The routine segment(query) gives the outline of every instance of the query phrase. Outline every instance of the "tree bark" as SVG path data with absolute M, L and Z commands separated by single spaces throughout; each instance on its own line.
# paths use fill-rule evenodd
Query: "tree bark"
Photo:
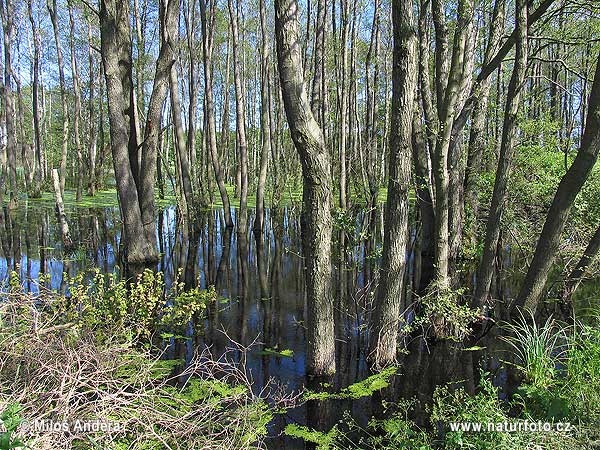
M 74 123 L 73 127 L 76 158 L 76 179 L 76 200 L 81 202 L 83 186 L 83 172 L 84 172 L 80 133 L 81 105 L 81 94 L 79 84 L 79 77 L 77 61 L 75 50 L 74 36 L 75 32 L 75 21 L 71 2 L 68 2 L 70 29 L 70 45 L 71 67 L 73 82 L 73 88 L 75 100 L 74 105 Z
M 494 271 L 494 264 L 500 230 L 501 220 L 504 203 L 506 196 L 508 179 L 510 174 L 517 130 L 517 118 L 521 94 L 524 88 L 525 77 L 527 69 L 528 52 L 528 8 L 526 0 L 517 0 L 515 6 L 515 17 L 517 32 L 515 61 L 507 93 L 507 97 L 504 114 L 500 151 L 491 204 L 488 215 L 482 261 L 478 272 L 477 283 L 475 291 L 475 301 L 478 306 L 482 306 L 487 302 L 492 278 Z
M 60 188 L 60 183 L 58 171 L 57 169 L 52 169 L 52 175 L 54 191 L 55 195 L 56 211 L 63 243 L 64 249 L 67 253 L 73 249 L 73 244 L 66 216 L 62 195 Z
M 56 47 L 61 97 L 62 117 L 63 122 L 62 139 L 61 156 L 59 169 L 61 193 L 64 195 L 65 184 L 66 180 L 66 171 L 69 135 L 69 114 L 66 95 L 66 85 L 63 60 L 59 34 L 59 27 L 57 13 L 57 0 L 47 0 L 47 6 L 53 27 L 55 43 Z
M 42 144 L 40 118 L 39 95 L 40 55 L 40 37 L 37 30 L 37 24 L 33 15 L 32 0 L 28 0 L 28 13 L 31 26 L 34 51 L 33 72 L 32 101 L 33 127 L 33 132 L 36 162 L 35 173 L 35 188 L 30 194 L 33 198 L 37 198 L 41 197 L 41 186 L 45 176 L 44 171 L 44 165 L 42 155 Z
M 547 216 L 532 260 L 516 301 L 518 307 L 524 307 L 534 312 L 540 299 L 559 245 L 562 233 L 571 208 L 577 195 L 583 186 L 597 160 L 600 149 L 600 55 L 598 55 L 594 79 L 589 98 L 587 118 L 579 150 L 571 166 L 560 182 Z
M 92 47 L 92 33 L 90 20 L 88 17 L 87 23 L 88 51 L 89 85 L 88 83 L 89 95 L 88 104 L 89 122 L 88 126 L 89 134 L 88 150 L 89 166 L 88 195 L 94 196 L 98 186 L 96 161 L 97 157 L 97 148 L 98 128 L 96 122 L 94 102 L 95 100 L 95 60 Z
M 102 0 L 100 9 L 101 49 L 107 92 L 112 153 L 121 213 L 123 219 L 128 263 L 132 266 L 154 264 L 158 258 L 156 243 L 154 187 L 156 168 L 158 139 L 161 121 L 161 113 L 169 84 L 169 73 L 174 62 L 173 47 L 173 32 L 176 28 L 179 3 L 175 0 L 162 0 L 159 5 L 159 19 L 161 23 L 161 44 L 155 72 L 154 83 L 147 115 L 143 141 L 141 147 L 141 171 L 139 167 L 135 115 L 133 111 L 133 99 L 130 18 L 128 3 L 122 3 L 115 0 Z
M 299 38 L 298 6 L 296 0 L 275 0 L 275 27 L 279 73 L 284 106 L 292 138 L 302 164 L 303 181 L 302 244 L 305 261 L 305 269 L 307 296 L 307 371 L 314 375 L 327 375 L 335 372 L 335 342 L 332 288 L 331 249 L 332 227 L 331 206 L 332 200 L 329 157 L 324 141 L 322 132 L 311 111 L 304 84 L 302 62 L 302 51 Z
M 265 203 L 264 199 L 269 157 L 271 150 L 271 142 L 269 116 L 271 106 L 268 86 L 270 73 L 269 68 L 269 51 L 267 31 L 267 22 L 265 0 L 260 0 L 260 21 L 262 42 L 261 55 L 261 105 L 260 118 L 261 140 L 260 167 L 257 186 L 256 197 L 256 214 L 254 224 L 254 232 L 255 236 L 262 236 L 262 232 L 264 227 L 264 211 Z
M 374 327 L 371 337 L 371 358 L 376 366 L 384 366 L 392 363 L 396 360 L 398 331 L 402 314 L 404 275 L 406 264 L 406 254 L 408 239 L 408 225 L 409 207 L 408 194 L 411 183 L 410 174 L 412 143 L 411 145 L 413 114 L 417 81 L 417 37 L 412 0 L 393 0 L 392 7 L 394 46 L 393 58 L 391 122 L 390 143 L 388 193 L 385 211 L 385 230 L 380 279 L 377 292 L 374 320 Z
M 458 4 L 457 24 L 453 40 L 453 47 L 450 67 L 446 68 L 447 50 L 446 36 L 447 32 L 443 10 L 438 0 L 432 2 L 436 39 L 436 90 L 438 121 L 438 126 L 435 147 L 433 154 L 433 172 L 435 184 L 435 241 L 436 245 L 435 264 L 435 283 L 434 288 L 443 291 L 450 287 L 449 270 L 450 249 L 449 230 L 450 209 L 449 198 L 449 180 L 448 159 L 452 127 L 460 80 L 463 74 L 463 62 L 465 54 L 466 38 L 468 27 L 468 22 L 472 19 L 473 4 L 472 0 L 460 0 Z
M 0 0 L 0 12 L 2 16 L 2 21 L 4 48 L 4 83 L 3 96 L 5 113 L 7 165 L 10 189 L 9 194 L 9 208 L 15 208 L 18 204 L 18 194 L 16 164 L 17 154 L 17 137 L 16 135 L 14 101 L 12 87 L 13 70 L 12 65 L 12 47 L 15 33 L 14 24 L 14 6 L 11 0 Z
M 190 175 L 189 160 L 187 154 L 187 148 L 181 115 L 181 106 L 179 98 L 179 91 L 176 64 L 172 64 L 170 71 L 170 88 L 171 112 L 175 134 L 177 157 L 179 161 L 181 170 L 180 174 L 187 213 L 189 214 L 193 211 L 194 199 Z
M 223 205 L 224 211 L 224 220 L 227 228 L 233 227 L 233 222 L 231 216 L 231 210 L 229 196 L 226 189 L 218 153 L 213 95 L 212 60 L 214 19 L 208 24 L 207 7 L 205 0 L 200 0 L 200 7 L 203 39 L 202 43 L 203 47 L 203 60 L 205 89 L 207 136 L 208 146 L 217 184 Z M 229 116 L 223 118 L 222 142 L 223 140 L 223 134 L 227 133 Z M 226 95 L 226 106 L 228 103 L 228 100 Z M 228 112 L 227 105 L 224 110 Z
M 234 5 L 233 0 L 228 0 L 229 13 L 230 17 L 232 34 L 233 61 L 236 109 L 236 128 L 237 146 L 239 158 L 238 162 L 240 169 L 240 204 L 238 222 L 238 230 L 245 230 L 247 226 L 247 208 L 248 186 L 248 164 L 247 143 L 245 117 L 245 102 L 241 66 L 241 58 L 239 44 L 239 28 L 238 24 L 239 6 L 239 0 Z

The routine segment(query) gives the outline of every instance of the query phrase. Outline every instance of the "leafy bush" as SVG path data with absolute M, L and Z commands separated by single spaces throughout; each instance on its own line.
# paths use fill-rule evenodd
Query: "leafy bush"
M 64 448 L 164 449 L 217 448 L 264 448 L 263 441 L 274 410 L 280 409 L 277 394 L 271 396 L 268 388 L 262 393 L 274 402 L 273 409 L 261 398 L 252 393 L 248 374 L 226 354 L 216 361 L 208 353 L 196 354 L 184 368 L 182 361 L 162 359 L 163 352 L 146 341 L 144 346 L 137 345 L 119 327 L 99 326 L 98 315 L 91 315 L 91 309 L 97 306 L 84 288 L 69 298 L 79 300 L 66 307 L 66 299 L 55 293 L 37 295 L 11 292 L 2 294 L 0 301 L 0 411 L 6 411 L 1 417 L 10 434 L 0 434 L 0 443 L 16 444 L 18 438 L 36 450 Z M 29 423 L 36 421 L 57 422 L 71 424 L 68 429 L 49 432 L 39 429 L 20 427 L 14 404 L 21 404 L 19 416 Z M 131 290 L 142 296 L 139 301 L 155 302 L 156 279 L 147 275 L 145 287 Z M 109 432 L 78 429 L 73 426 L 78 421 L 117 424 Z M 125 315 L 116 318 L 130 325 L 136 320 L 148 320 L 152 315 L 141 313 L 132 318 Z M 106 299 L 121 295 L 118 283 L 111 288 L 105 288 Z

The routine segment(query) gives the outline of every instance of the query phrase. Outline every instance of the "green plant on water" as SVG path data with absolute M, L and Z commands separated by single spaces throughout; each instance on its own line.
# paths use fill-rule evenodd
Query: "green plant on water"
M 301 439 L 309 443 L 315 444 L 317 450 L 332 450 L 340 447 L 335 444 L 340 434 L 336 426 L 326 432 L 321 432 L 305 426 L 294 424 L 288 424 L 284 430 L 284 434 L 290 437 Z
M 370 396 L 374 393 L 389 386 L 390 380 L 397 372 L 398 368 L 394 366 L 390 366 L 372 375 L 361 381 L 352 384 L 336 393 L 322 391 L 318 392 L 307 390 L 304 395 L 304 400 L 348 399 L 357 399 Z
M 5 430 L 4 431 L 0 430 L 0 450 L 9 450 L 24 447 L 26 446 L 19 438 L 15 437 L 15 433 L 18 427 L 22 422 L 22 418 L 20 416 L 21 406 L 15 402 L 6 406 L 2 413 L 0 415 L 0 420 Z
M 265 348 L 261 351 L 257 353 L 260 355 L 264 355 L 268 356 L 270 355 L 290 358 L 293 357 L 293 350 L 289 349 L 285 349 L 279 350 L 276 345 L 273 349 L 269 348 Z

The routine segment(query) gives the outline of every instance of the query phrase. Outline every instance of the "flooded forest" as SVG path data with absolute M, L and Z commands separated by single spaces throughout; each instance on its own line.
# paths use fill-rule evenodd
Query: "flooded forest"
M 0 0 L 0 449 L 50 449 L 574 449 L 600 449 L 600 165 L 600 4 L 593 0 Z

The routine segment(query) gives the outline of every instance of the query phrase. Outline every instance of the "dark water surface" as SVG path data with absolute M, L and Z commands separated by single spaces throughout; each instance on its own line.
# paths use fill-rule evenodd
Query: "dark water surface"
M 200 213 L 196 232 L 191 232 L 178 218 L 175 207 L 163 208 L 157 219 L 157 235 L 161 256 L 159 265 L 168 286 L 180 271 L 187 284 L 204 286 L 215 285 L 220 299 L 215 307 L 209 308 L 208 318 L 188 330 L 190 340 L 171 342 L 167 356 L 190 359 L 194 351 L 210 347 L 213 355 L 220 355 L 235 342 L 247 346 L 255 342 L 245 360 L 257 394 L 272 380 L 285 385 L 290 392 L 314 385 L 305 375 L 305 331 L 303 327 L 305 307 L 300 239 L 299 206 L 288 206 L 266 211 L 266 229 L 262 241 L 250 233 L 226 232 L 223 227 L 222 210 L 217 209 Z M 121 221 L 117 208 L 71 208 L 67 211 L 73 240 L 78 247 L 73 254 L 63 255 L 54 210 L 48 204 L 31 202 L 26 208 L 0 214 L 0 283 L 5 283 L 11 270 L 19 270 L 26 289 L 37 290 L 35 282 L 40 273 L 50 274 L 52 289 L 65 289 L 64 273 L 71 275 L 98 266 L 105 274 L 121 270 Z M 416 337 L 406 345 L 409 351 L 389 389 L 358 400 L 335 400 L 308 403 L 275 418 L 269 443 L 272 448 L 304 448 L 303 443 L 277 436 L 286 423 L 295 422 L 325 431 L 344 418 L 346 410 L 364 427 L 372 415 L 383 415 L 381 401 L 415 397 L 428 401 L 437 385 L 459 380 L 469 392 L 474 392 L 482 369 L 492 373 L 495 381 L 506 393 L 517 383 L 499 361 L 506 356 L 496 335 L 501 330 L 494 326 L 480 341 L 468 343 L 483 349 L 465 351 L 463 345 L 448 342 L 432 344 Z M 331 381 L 333 391 L 370 376 L 364 357 L 372 289 L 381 246 L 382 209 L 367 214 L 359 209 L 334 232 L 337 252 L 335 299 L 338 373 Z M 510 280 L 502 279 L 494 283 L 498 298 L 509 295 L 512 287 Z M 294 351 L 292 357 L 264 354 L 263 348 Z M 413 418 L 422 425 L 427 424 L 424 410 L 417 408 Z M 508 251 L 502 259 L 505 266 L 511 265 L 511 255 Z M 507 316 L 500 310 L 496 317 Z M 254 220 L 251 210 L 249 224 Z

